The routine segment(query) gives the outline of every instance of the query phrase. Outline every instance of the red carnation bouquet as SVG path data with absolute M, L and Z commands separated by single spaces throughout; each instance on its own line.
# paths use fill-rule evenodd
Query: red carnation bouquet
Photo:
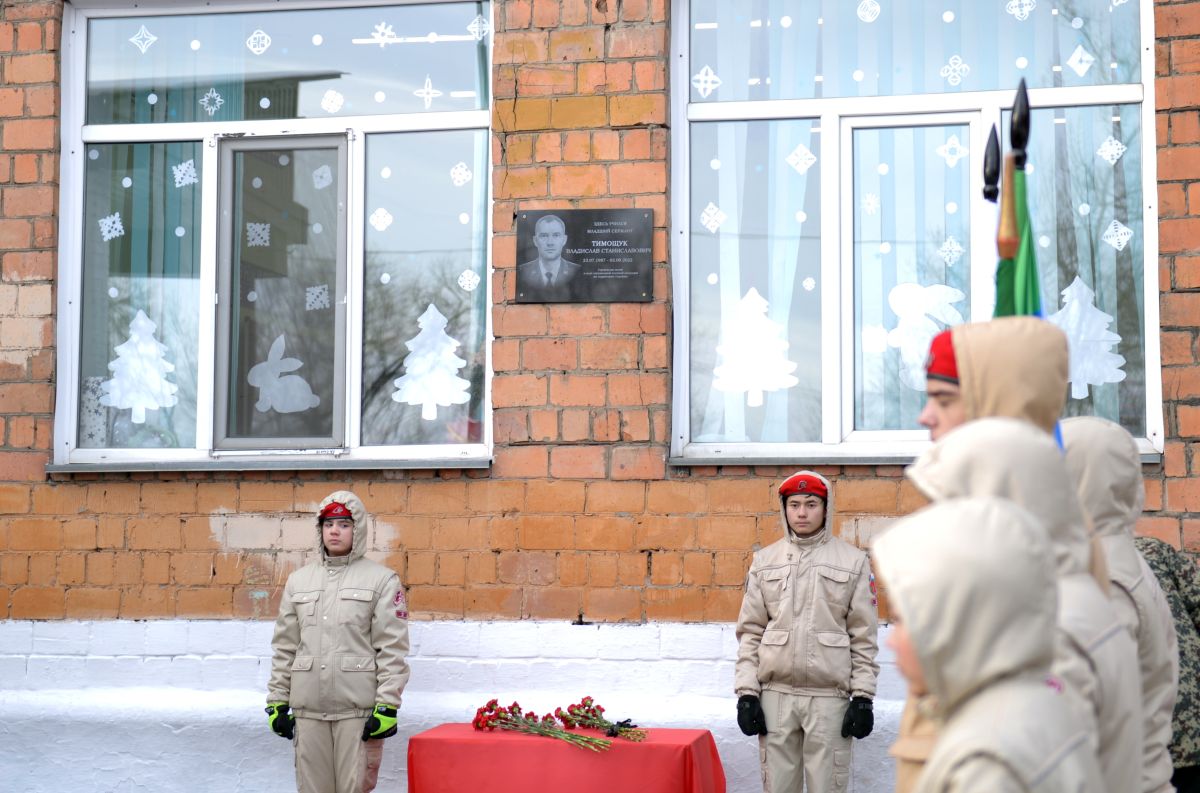
M 579 747 L 597 751 L 608 750 L 612 740 L 568 731 L 559 726 L 553 715 L 547 714 L 541 717 L 532 711 L 523 713 L 519 703 L 515 702 L 507 708 L 499 707 L 497 699 L 492 699 L 484 706 L 478 709 L 472 724 L 476 730 L 491 730 L 500 729 L 560 739 Z
M 555 715 L 569 731 L 579 726 L 602 730 L 609 737 L 618 737 L 635 742 L 644 741 L 647 734 L 645 730 L 639 729 L 628 719 L 617 722 L 610 721 L 604 715 L 605 709 L 594 702 L 593 697 L 585 696 L 580 703 L 570 705 L 565 711 L 561 708 L 556 708 Z

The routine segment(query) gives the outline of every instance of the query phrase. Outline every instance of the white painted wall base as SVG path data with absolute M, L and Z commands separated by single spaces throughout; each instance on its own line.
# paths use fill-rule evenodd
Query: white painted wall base
M 0 622 L 0 775 L 6 789 L 28 793 L 59 793 L 64 790 L 173 793 L 259 793 L 294 790 L 291 745 L 269 733 L 263 708 L 269 665 L 270 622 L 180 621 Z M 712 730 L 722 758 L 730 793 L 760 791 L 756 742 L 737 731 L 731 686 L 735 644 L 732 624 L 573 625 L 555 622 L 412 622 L 412 678 L 402 705 L 401 734 L 388 740 L 378 792 L 405 792 L 407 738 L 440 723 L 469 721 L 477 708 L 493 696 L 543 712 L 590 694 L 613 715 L 650 727 L 694 727 Z M 881 675 L 874 735 L 855 744 L 850 793 L 881 793 L 892 790 L 892 766 L 885 753 L 895 734 L 904 694 L 890 651 L 880 646 Z

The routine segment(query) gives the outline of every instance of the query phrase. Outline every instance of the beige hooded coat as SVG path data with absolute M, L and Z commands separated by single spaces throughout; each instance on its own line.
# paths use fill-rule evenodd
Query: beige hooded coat
M 739 645 L 735 671 L 735 690 L 738 695 L 759 695 L 763 689 L 804 696 L 874 697 L 879 667 L 877 663 L 877 612 L 868 557 L 865 551 L 830 535 L 834 511 L 833 488 L 821 476 L 829 492 L 824 528 L 809 537 L 798 537 L 790 531 L 780 505 L 785 537 L 755 553 L 747 577 L 736 633 Z
M 1006 417 L 1024 420 L 1052 435 L 1065 401 L 1068 378 L 1068 344 L 1065 334 L 1053 324 L 1033 317 L 1021 316 L 955 326 L 951 333 L 965 414 L 968 421 L 988 417 Z M 895 793 L 909 793 L 932 747 L 936 732 L 936 724 L 923 716 L 915 698 L 909 697 L 902 714 L 897 739 L 889 751 L 897 759 Z
M 327 720 L 367 717 L 377 703 L 400 706 L 402 692 L 409 678 L 407 608 L 396 572 L 363 557 L 367 548 L 367 513 L 361 500 L 349 491 L 336 491 L 321 502 L 320 509 L 335 501 L 346 505 L 355 520 L 351 553 L 340 558 L 325 555 L 319 522 L 316 531 L 316 544 L 322 559 L 291 573 L 285 585 L 272 641 L 273 655 L 267 702 L 288 702 L 297 717 Z
M 942 723 L 935 747 L 915 787 L 921 793 L 1091 793 L 1104 788 L 1088 734 L 1065 696 L 1047 680 L 1053 655 L 1056 614 L 1056 573 L 1047 537 L 1034 518 L 1011 502 L 993 497 L 949 500 L 926 508 L 900 521 L 875 542 L 873 551 L 892 606 L 900 616 L 917 656 L 934 708 L 933 716 Z
M 1058 632 L 1053 669 L 1085 706 L 1080 710 L 1095 737 L 1107 790 L 1111 793 L 1126 793 L 1142 789 L 1142 704 L 1136 645 L 1113 605 L 1089 571 L 1092 543 L 1060 450 L 1049 436 L 1024 421 L 995 418 L 970 422 L 951 431 L 906 470 L 906 474 L 923 493 L 935 502 L 958 497 L 991 496 L 1009 499 L 1030 512 L 1048 532 L 1058 572 Z
M 1039 318 L 1023 316 L 1001 318 L 986 322 L 965 324 L 954 327 L 951 332 L 962 397 L 968 420 L 992 417 L 1006 417 L 1027 420 L 1051 435 L 1063 408 L 1068 378 L 1068 344 L 1065 334 L 1053 324 Z
M 1144 751 L 1142 793 L 1170 793 L 1173 764 L 1168 749 L 1172 736 L 1172 719 L 1179 674 L 1179 656 L 1173 617 L 1159 583 L 1135 546 L 1133 532 L 1143 507 L 1144 495 L 1140 455 L 1133 437 L 1119 425 L 1098 417 L 1078 417 L 1061 422 L 1067 466 L 1084 510 L 1089 517 L 1105 553 L 1114 607 L 1136 638 L 1142 685 Z

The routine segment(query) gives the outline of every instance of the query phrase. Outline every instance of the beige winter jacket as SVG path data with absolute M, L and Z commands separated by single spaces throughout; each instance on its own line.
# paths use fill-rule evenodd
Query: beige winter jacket
M 951 332 L 965 413 L 968 420 L 992 417 L 1022 419 L 1051 434 L 1065 403 L 1068 378 L 1068 342 L 1062 331 L 1051 323 L 1032 317 L 1006 317 L 989 321 L 955 326 Z M 909 697 L 902 714 L 897 739 L 889 751 L 897 760 L 895 793 L 910 793 L 936 737 L 936 724 L 924 716 L 916 698 Z
M 1065 334 L 1056 326 L 1042 319 L 1023 316 L 999 318 L 987 322 L 963 324 L 953 328 L 951 334 L 962 397 L 968 420 L 992 417 L 1023 418 L 1051 435 L 1065 403 L 1068 372 L 1068 344 Z
M 919 793 L 1089 793 L 1104 788 L 1089 737 L 1065 696 L 1047 680 L 1053 655 L 1056 614 L 1056 574 L 1046 533 L 1027 512 L 1001 498 L 968 498 L 937 503 L 905 518 L 875 541 L 873 551 L 892 606 L 900 616 L 917 655 L 940 730 L 934 749 L 915 787 Z
M 402 693 L 409 677 L 407 608 L 398 576 L 392 570 L 363 557 L 367 547 L 367 514 L 361 500 L 349 491 L 336 491 L 321 502 L 321 508 L 334 501 L 346 504 L 354 519 L 352 551 L 345 557 L 330 557 L 325 554 L 319 525 L 315 535 L 321 559 L 291 574 L 286 582 L 274 631 L 272 668 L 268 689 L 268 702 L 288 702 L 297 717 L 332 720 L 367 716 L 377 703 L 400 706 Z
M 1048 533 L 1058 573 L 1058 639 L 1053 670 L 1086 705 L 1081 711 L 1096 739 L 1107 791 L 1125 793 L 1142 789 L 1142 705 L 1136 646 L 1109 599 L 1089 572 L 1092 544 L 1060 450 L 1050 436 L 1022 420 L 991 418 L 970 422 L 951 431 L 906 470 L 907 475 L 922 492 L 935 502 L 963 496 L 993 496 L 1010 499 L 1031 513 Z
M 1179 658 L 1174 622 L 1170 608 L 1156 578 L 1135 547 L 1133 533 L 1137 519 L 1141 516 L 1144 497 L 1140 455 L 1133 437 L 1119 425 L 1101 418 L 1081 417 L 1065 420 L 1061 426 L 1066 452 L 1066 464 L 1084 510 L 1089 517 L 1105 551 L 1114 607 L 1136 638 L 1142 686 L 1144 752 L 1142 793 L 1170 793 L 1173 764 L 1168 749 L 1172 736 L 1172 718 L 1179 676 Z
M 735 671 L 735 693 L 758 695 L 762 689 L 807 696 L 874 697 L 879 667 L 875 660 L 877 652 L 877 614 L 868 555 L 863 551 L 831 535 L 834 489 L 825 481 L 830 496 L 826 509 L 825 527 L 811 537 L 799 538 L 788 529 L 783 515 L 784 538 L 755 553 L 747 577 L 744 596 L 736 630 L 739 645 Z

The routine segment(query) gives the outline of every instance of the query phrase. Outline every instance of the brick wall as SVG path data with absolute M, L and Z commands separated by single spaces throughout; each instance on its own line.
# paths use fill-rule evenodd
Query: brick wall
M 1200 509 L 1200 457 L 1193 457 L 1200 432 L 1200 360 L 1197 356 L 1197 330 L 1200 326 L 1200 227 L 1200 99 L 1200 2 L 1157 3 L 1155 7 L 1156 53 L 1156 130 L 1158 149 L 1159 210 L 1162 371 L 1166 444 L 1162 465 L 1146 468 L 1146 511 L 1139 529 L 1192 552 L 1200 552 L 1200 521 L 1193 514 Z
M 495 4 L 493 153 L 495 462 L 491 470 L 99 474 L 46 476 L 53 400 L 53 281 L 56 243 L 57 91 L 60 2 L 16 2 L 0 10 L 0 246 L 3 250 L 0 311 L 0 615 L 14 619 L 272 617 L 282 583 L 313 544 L 312 509 L 333 488 L 354 488 L 372 510 L 371 553 L 403 574 L 416 617 L 724 621 L 735 618 L 750 552 L 780 536 L 774 484 L 793 468 L 740 466 L 675 468 L 668 466 L 671 337 L 670 274 L 668 260 L 667 0 L 506 0 Z M 1195 77 L 1200 61 L 1190 53 L 1200 37 L 1200 1 L 1158 5 L 1158 139 L 1160 146 L 1163 356 L 1168 444 L 1163 466 L 1148 467 L 1146 532 L 1200 552 L 1200 476 L 1192 477 L 1191 445 L 1200 435 L 1200 369 L 1196 357 L 1200 294 L 1200 219 L 1189 217 L 1200 132 Z M 514 303 L 517 212 L 564 207 L 636 207 L 654 210 L 654 301 L 647 304 L 521 305 Z M 817 469 L 838 481 L 838 533 L 863 545 L 890 516 L 906 513 L 922 503 L 897 466 L 828 466 Z

